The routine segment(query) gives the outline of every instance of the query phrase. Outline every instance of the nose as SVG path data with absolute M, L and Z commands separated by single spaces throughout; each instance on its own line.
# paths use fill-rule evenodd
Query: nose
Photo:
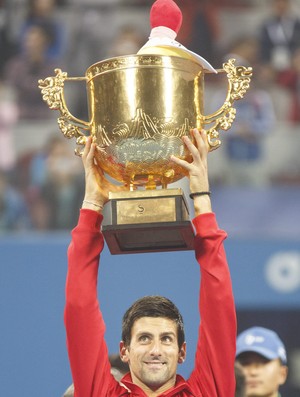
M 260 365 L 256 363 L 252 363 L 250 366 L 249 364 L 245 370 L 246 372 L 247 373 L 252 376 L 255 376 L 258 372 Z
M 161 355 L 161 350 L 159 341 L 153 341 L 153 342 L 150 349 L 150 355 L 155 356 L 156 356 L 156 357 Z

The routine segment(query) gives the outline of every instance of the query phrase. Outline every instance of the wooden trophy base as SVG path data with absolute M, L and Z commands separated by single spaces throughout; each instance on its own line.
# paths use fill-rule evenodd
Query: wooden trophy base
M 104 221 L 102 229 L 103 234 L 111 254 L 127 254 L 153 252 L 192 250 L 194 247 L 194 230 L 189 217 L 188 207 L 182 189 L 161 189 L 157 190 L 130 191 L 115 193 L 110 193 L 110 209 L 109 214 Z

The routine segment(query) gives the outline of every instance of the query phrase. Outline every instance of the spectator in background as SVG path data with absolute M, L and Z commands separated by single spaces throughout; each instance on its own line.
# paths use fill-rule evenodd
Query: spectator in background
M 34 226 L 39 229 L 49 229 L 53 230 L 62 229 L 67 229 L 74 226 L 77 219 L 76 215 L 80 207 L 83 195 L 82 181 L 83 175 L 79 159 L 74 155 L 73 150 L 69 142 L 64 137 L 57 134 L 47 142 L 44 150 L 36 153 L 31 160 L 30 173 L 30 187 L 28 191 L 28 196 Z
M 282 86 L 288 89 L 291 94 L 292 98 L 291 103 L 289 116 L 289 120 L 294 124 L 300 124 L 300 45 L 295 51 L 292 57 L 291 66 L 290 68 L 283 71 L 280 75 L 278 79 L 278 83 Z
M 146 42 L 146 38 L 144 34 L 137 28 L 130 26 L 125 25 L 121 27 L 116 35 L 113 39 L 110 47 L 108 51 L 108 57 L 117 57 L 119 56 L 136 54 L 144 44 Z
M 18 109 L 13 96 L 10 89 L 4 85 L 4 84 L 0 79 L 0 171 L 4 172 L 7 176 L 11 177 L 16 163 L 16 159 L 15 146 L 13 134 L 13 129 L 18 119 Z
M 279 397 L 279 389 L 286 381 L 288 372 L 286 351 L 283 343 L 277 334 L 272 330 L 261 327 L 252 327 L 242 332 L 237 339 L 237 343 L 236 360 L 243 368 L 246 378 L 246 397 Z
M 76 213 L 80 207 L 83 195 L 83 190 L 82 186 L 83 176 L 80 159 L 75 156 L 68 141 L 63 137 L 53 145 L 46 161 L 46 179 L 43 188 L 43 193 L 44 197 L 47 202 L 50 209 L 50 229 L 67 229 L 74 226 L 77 220 Z
M 8 25 L 7 11 L 5 3 L 5 0 L 0 0 L 0 55 L 1 53 L 0 62 L 0 77 L 1 79 L 3 75 L 3 71 L 8 60 L 14 55 L 16 51 L 16 47 L 14 43 L 12 41 L 9 36 Z
M 30 220 L 27 206 L 24 199 L 19 193 L 9 182 L 7 178 L 3 172 L 0 172 L 0 233 L 4 233 L 9 232 L 26 230 L 30 228 Z
M 278 73 L 285 69 L 290 68 L 292 57 L 295 51 L 300 45 L 300 19 L 293 13 L 291 8 L 292 0 L 272 0 L 272 15 L 264 21 L 262 25 L 259 39 L 260 45 L 260 61 L 263 63 L 268 64 Z
M 270 133 L 275 121 L 275 114 L 272 99 L 268 91 L 262 88 L 256 83 L 258 76 L 254 74 L 251 83 L 251 88 L 243 100 L 235 102 L 234 106 L 237 111 L 236 118 L 232 125 L 231 129 L 227 132 L 223 139 L 227 158 L 226 159 L 228 167 L 224 180 L 230 185 L 244 185 L 261 186 L 268 183 L 268 176 L 264 169 L 264 138 Z M 254 68 L 257 64 L 258 43 L 256 39 L 250 36 L 245 36 L 237 39 L 231 44 L 226 59 L 236 59 L 236 65 L 249 66 L 253 67 L 258 74 L 259 68 Z M 214 104 L 214 109 L 216 109 L 224 102 L 224 89 L 222 93 L 218 92 L 213 100 Z
M 214 65 L 217 61 L 217 42 L 219 38 L 220 32 L 218 16 L 218 7 L 214 1 L 208 0 L 179 0 L 177 2 L 182 11 L 184 22 L 178 34 L 177 40 L 184 45 L 190 50 L 200 55 Z
M 46 54 L 49 59 L 60 60 L 64 56 L 66 35 L 64 25 L 59 19 L 56 13 L 57 5 L 57 0 L 29 0 L 28 11 L 27 15 L 21 28 L 20 37 L 20 51 L 26 51 L 26 32 L 31 29 L 32 26 L 39 25 L 44 25 L 51 33 L 49 43 Z
M 66 62 L 68 70 L 70 76 L 81 76 L 84 74 L 88 67 L 97 62 L 105 59 L 116 27 L 116 22 L 112 15 L 111 11 L 109 7 L 102 7 L 104 8 L 93 6 L 88 7 L 81 5 L 77 5 L 76 16 L 71 26 L 70 37 L 70 41 L 68 44 Z
M 4 78 L 6 82 L 14 89 L 19 110 L 19 114 L 20 120 L 43 120 L 51 118 L 54 116 L 42 100 L 40 91 L 38 87 L 38 80 L 50 76 L 54 74 L 54 69 L 58 67 L 57 63 L 53 63 L 47 54 L 48 48 L 52 38 L 52 28 L 44 24 L 35 24 L 26 30 L 24 41 L 24 52 L 16 56 L 7 63 Z

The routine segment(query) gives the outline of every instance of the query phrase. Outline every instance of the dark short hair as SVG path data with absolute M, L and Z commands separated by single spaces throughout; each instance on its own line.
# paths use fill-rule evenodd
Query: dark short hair
M 126 311 L 123 317 L 122 326 L 122 339 L 125 345 L 129 347 L 131 340 L 131 332 L 135 321 L 143 317 L 160 317 L 168 319 L 174 321 L 177 326 L 177 332 L 178 346 L 180 350 L 185 340 L 184 327 L 183 319 L 181 314 L 176 306 L 173 302 L 166 298 L 161 296 L 146 296 L 141 298 L 134 302 L 132 306 Z

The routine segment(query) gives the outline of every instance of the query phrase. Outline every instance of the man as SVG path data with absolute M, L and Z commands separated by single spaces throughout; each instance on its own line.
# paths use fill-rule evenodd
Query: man
M 236 359 L 243 367 L 246 378 L 246 397 L 279 397 L 279 387 L 285 383 L 287 376 L 287 362 L 286 351 L 283 343 L 277 334 L 272 330 L 261 327 L 253 327 L 242 332 L 237 339 L 237 346 Z
M 272 67 L 276 72 L 280 72 L 290 67 L 293 54 L 300 44 L 300 21 L 291 8 L 292 0 L 272 0 L 273 11 L 271 15 L 262 23 L 259 40 L 260 46 L 260 56 L 261 62 Z
M 97 279 L 100 253 L 103 248 L 104 241 L 100 230 L 103 206 L 108 200 L 108 192 L 117 188 L 106 180 L 101 172 L 95 165 L 94 157 L 96 146 L 88 137 L 82 158 L 86 177 L 85 195 L 77 227 L 72 231 L 72 240 L 68 252 L 69 263 L 66 290 L 65 325 L 66 323 L 68 351 L 75 388 L 75 397 L 123 397 L 127 396 L 144 397 L 188 397 L 234 397 L 235 387 L 234 371 L 236 330 L 236 318 L 230 276 L 223 245 L 226 233 L 218 228 L 211 206 L 207 170 L 208 143 L 205 131 L 194 130 L 191 134 L 191 139 L 183 136 L 183 141 L 193 158 L 191 163 L 171 156 L 171 160 L 186 169 L 189 175 L 191 196 L 194 200 L 195 218 L 193 222 L 196 231 L 195 244 L 196 257 L 201 269 L 201 298 L 199 303 L 201 320 L 194 368 L 188 380 L 184 380 L 177 372 L 177 366 L 186 359 L 186 345 L 182 318 L 176 306 L 169 299 L 159 296 L 147 296 L 136 301 L 124 314 L 122 326 L 122 340 L 120 344 L 120 356 L 123 362 L 128 363 L 130 371 L 119 383 L 111 376 L 107 348 L 104 337 L 105 326 L 97 299 Z

